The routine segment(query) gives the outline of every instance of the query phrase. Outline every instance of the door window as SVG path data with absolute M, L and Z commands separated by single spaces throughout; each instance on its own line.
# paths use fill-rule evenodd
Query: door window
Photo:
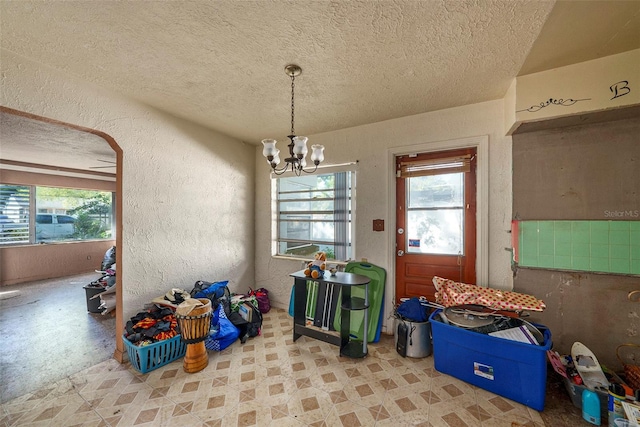
M 447 254 L 464 254 L 464 173 L 452 173 L 450 174 L 424 176 L 408 178 L 407 193 L 407 252 L 414 253 Z

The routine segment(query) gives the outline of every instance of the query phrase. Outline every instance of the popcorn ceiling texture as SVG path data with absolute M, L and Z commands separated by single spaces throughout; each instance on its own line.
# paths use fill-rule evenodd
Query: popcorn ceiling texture
M 298 63 L 303 69 L 296 89 L 296 121 L 298 134 L 307 135 L 501 98 L 524 61 L 555 2 L 551 1 L 441 1 L 252 1 L 220 0 L 188 2 L 97 2 L 93 8 L 82 2 L 1 2 L 0 7 L 2 48 L 62 70 L 69 75 L 112 89 L 160 109 L 254 144 L 267 137 L 282 139 L 288 132 L 290 83 L 282 68 L 288 63 Z

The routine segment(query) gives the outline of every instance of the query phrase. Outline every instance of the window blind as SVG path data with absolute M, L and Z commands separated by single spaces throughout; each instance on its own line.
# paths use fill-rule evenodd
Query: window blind
M 472 156 L 468 154 L 467 155 L 444 158 L 409 161 L 404 161 L 400 162 L 400 166 L 397 172 L 399 177 L 405 178 L 463 172 L 470 172 Z

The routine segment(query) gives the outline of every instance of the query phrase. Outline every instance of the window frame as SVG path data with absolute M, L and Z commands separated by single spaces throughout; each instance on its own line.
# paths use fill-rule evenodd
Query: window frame
M 346 214 L 347 219 L 346 223 L 348 240 L 347 245 L 350 249 L 350 253 L 345 260 L 339 260 L 331 258 L 330 260 L 337 263 L 346 262 L 352 259 L 356 259 L 356 241 L 355 237 L 356 231 L 356 203 L 357 171 L 355 163 L 344 165 L 323 167 L 319 167 L 313 175 L 335 175 L 339 173 L 346 173 L 350 174 L 347 182 L 351 187 L 346 189 L 349 193 L 350 203 L 350 208 Z M 272 234 L 272 256 L 278 258 L 296 260 L 309 260 L 313 255 L 301 255 L 281 253 L 280 248 L 281 243 L 293 241 L 297 239 L 280 239 L 280 229 L 282 221 L 280 218 L 280 195 L 279 188 L 280 179 L 292 178 L 297 176 L 292 172 L 287 172 L 281 175 L 271 174 L 272 184 L 272 223 L 274 228 Z M 309 239 L 308 243 L 316 243 L 323 244 L 336 248 L 335 232 L 333 241 Z M 295 211 L 290 213 L 297 215 L 313 215 L 314 213 L 323 214 L 328 213 L 325 211 L 321 212 L 309 210 L 307 211 Z M 327 222 L 323 220 L 316 220 L 310 219 L 309 224 L 316 222 Z M 329 198 L 315 199 L 318 200 L 335 200 L 335 197 Z M 334 217 L 333 222 L 335 228 L 339 222 Z M 334 204 L 333 211 L 334 216 L 337 208 Z M 302 244 L 308 240 L 301 240 Z M 336 191 L 335 188 L 330 191 Z

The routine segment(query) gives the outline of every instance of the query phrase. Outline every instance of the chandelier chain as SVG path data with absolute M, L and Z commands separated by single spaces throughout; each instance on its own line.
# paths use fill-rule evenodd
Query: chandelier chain
M 291 135 L 295 135 L 294 122 L 294 89 L 295 85 L 294 83 L 295 79 L 295 75 L 292 75 L 291 78 Z
M 324 159 L 323 151 L 325 146 L 315 144 L 311 146 L 311 161 L 313 164 L 313 170 L 305 170 L 306 165 L 307 143 L 308 138 L 303 136 L 296 136 L 295 131 L 295 77 L 301 74 L 301 68 L 295 64 L 289 64 L 285 66 L 285 72 L 291 79 L 291 134 L 287 136 L 291 142 L 287 145 L 289 153 L 288 157 L 284 158 L 284 164 L 281 168 L 277 168 L 281 161 L 280 152 L 276 147 L 277 140 L 273 139 L 267 139 L 261 140 L 264 146 L 263 153 L 272 169 L 272 173 L 276 175 L 281 175 L 289 170 L 297 176 L 303 173 L 313 173 L 317 170 L 318 166 Z

